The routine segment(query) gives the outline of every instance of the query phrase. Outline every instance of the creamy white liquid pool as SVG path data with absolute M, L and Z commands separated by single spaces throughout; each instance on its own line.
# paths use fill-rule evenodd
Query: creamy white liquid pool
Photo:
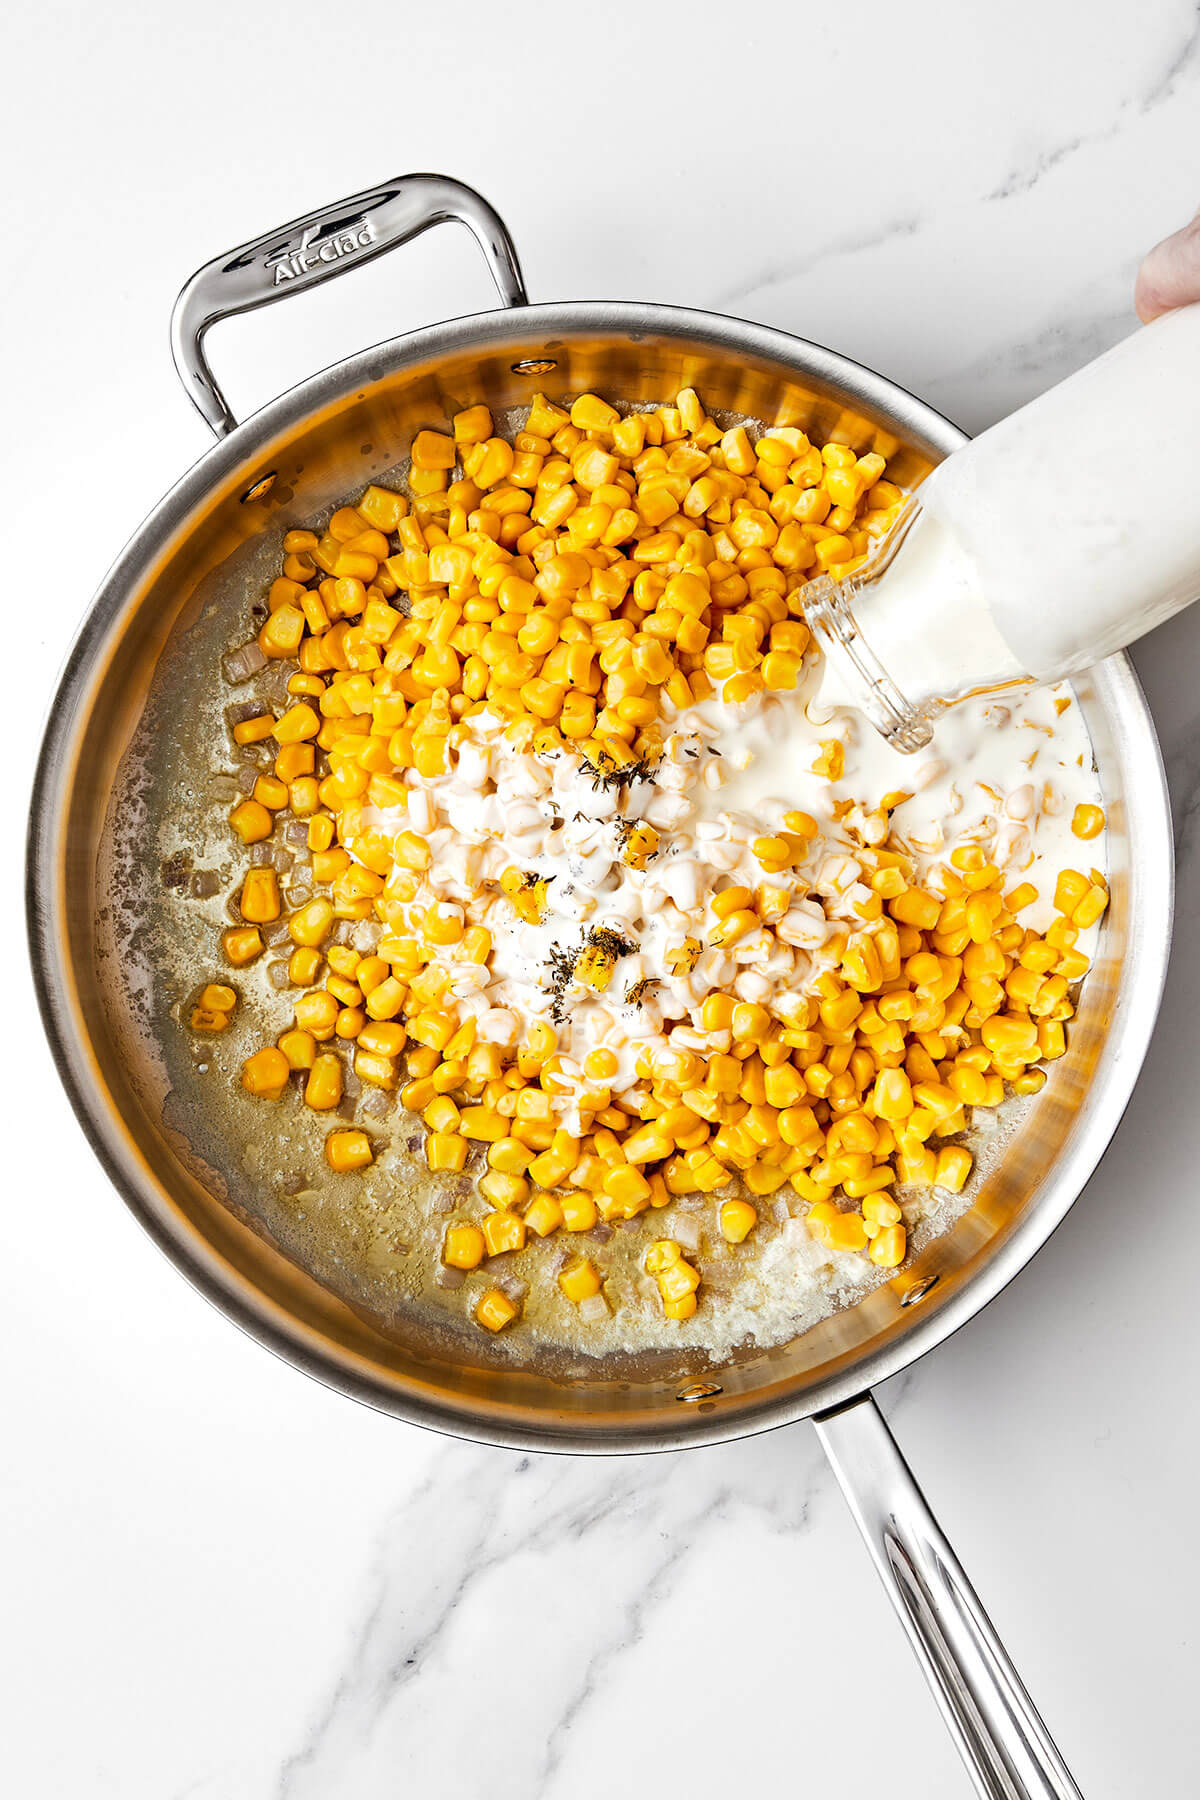
M 1192 305 L 1140 329 L 1109 352 L 955 452 L 921 485 L 916 521 L 876 580 L 869 567 L 845 584 L 847 602 L 870 652 L 917 713 L 933 716 L 938 705 L 1026 678 L 1046 682 L 1079 672 L 1127 645 L 1200 595 L 1200 305 Z M 840 690 L 849 698 L 855 691 L 853 675 Z
M 613 1094 L 632 1092 L 642 1051 L 722 1047 L 701 1025 L 702 996 L 715 985 L 781 1013 L 834 962 L 824 945 L 865 895 L 855 854 L 890 828 L 879 801 L 898 790 L 910 795 L 891 810 L 890 831 L 913 855 L 920 877 L 932 886 L 956 845 L 978 842 L 1005 869 L 1006 886 L 1031 881 L 1041 896 L 1021 920 L 1039 930 L 1053 919 L 1053 887 L 1063 867 L 1105 867 L 1104 837 L 1083 843 L 1070 829 L 1075 805 L 1102 801 L 1086 726 L 1067 685 L 1022 690 L 1010 701 L 970 701 L 947 715 L 930 750 L 909 756 L 889 746 L 858 712 L 820 704 L 822 662 L 810 651 L 801 684 L 793 693 L 759 694 L 737 706 L 715 699 L 663 716 L 664 754 L 652 780 L 599 789 L 577 755 L 516 753 L 491 713 L 476 714 L 451 772 L 430 778 L 406 772 L 407 807 L 363 812 L 364 829 L 421 831 L 434 854 L 415 905 L 449 902 L 493 933 L 491 967 L 471 967 L 446 951 L 444 965 L 459 1016 L 475 1018 L 480 1040 L 516 1045 L 539 1019 L 553 1027 L 569 1085 L 557 1109 L 568 1131 L 584 1128 L 577 1097 L 590 1086 L 582 1063 L 601 1046 L 616 1054 Z M 513 1267 L 530 1286 L 523 1318 L 541 1344 L 590 1356 L 613 1350 L 696 1345 L 718 1361 L 750 1338 L 764 1346 L 788 1339 L 886 1277 L 861 1253 L 836 1253 L 819 1244 L 803 1222 L 807 1204 L 789 1190 L 759 1203 L 760 1223 L 745 1246 L 730 1247 L 710 1225 L 711 1201 L 690 1195 L 609 1233 L 599 1255 L 614 1303 L 610 1317 L 583 1322 L 557 1288 L 556 1269 L 571 1247 L 528 1246 Z M 721 885 L 762 880 L 751 846 L 795 809 L 811 813 L 820 830 L 801 866 L 782 878 L 794 891 L 776 935 L 755 932 L 728 954 L 706 946 L 690 973 L 675 973 L 671 954 L 686 939 L 708 937 L 707 897 Z M 683 1326 L 667 1319 L 642 1259 L 649 1240 L 674 1236 L 698 1262 L 708 1303 Z M 606 993 L 570 983 L 556 1008 L 548 979 L 553 956 L 599 926 L 628 941 Z M 930 1188 L 898 1189 L 907 1230 L 928 1235 L 948 1228 L 970 1199 Z M 533 924 L 520 918 L 497 884 L 513 865 L 547 876 L 545 917 Z M 655 825 L 661 847 L 642 870 L 622 860 L 624 835 L 640 820 Z M 842 746 L 845 767 L 834 782 L 812 766 L 833 739 Z M 976 1152 L 986 1160 L 995 1114 L 975 1108 Z M 1079 939 L 1085 955 L 1093 951 L 1095 929 Z
M 931 750 L 908 756 L 890 746 L 852 709 L 828 706 L 819 657 L 809 654 L 801 686 L 791 692 L 758 694 L 740 705 L 715 698 L 677 713 L 664 703 L 664 753 L 651 778 L 621 788 L 599 785 L 579 755 L 518 753 L 503 738 L 503 722 L 488 710 L 475 716 L 452 770 L 434 778 L 407 771 L 408 807 L 389 814 L 365 808 L 361 823 L 366 830 L 416 829 L 429 843 L 433 858 L 413 911 L 437 900 L 453 904 L 493 936 L 490 967 L 472 966 L 447 949 L 444 964 L 460 1016 L 476 1018 L 480 1040 L 515 1046 L 536 1019 L 552 1025 L 576 1093 L 590 1086 L 581 1067 L 589 1051 L 603 1046 L 619 1058 L 613 1093 L 631 1092 L 641 1051 L 713 1047 L 699 1020 L 704 995 L 720 987 L 779 1011 L 838 960 L 824 949 L 840 921 L 859 924 L 855 908 L 868 894 L 857 852 L 892 835 L 914 858 L 920 877 L 932 881 L 958 845 L 979 843 L 1012 883 L 1031 881 L 1041 897 L 1021 918 L 1037 930 L 1051 922 L 1054 885 L 1063 867 L 1103 865 L 1103 840 L 1083 843 L 1070 830 L 1076 804 L 1102 804 L 1086 727 L 1066 685 L 1022 690 L 1011 700 L 971 702 L 948 715 Z M 790 905 L 775 932 L 757 931 L 727 952 L 709 946 L 708 896 L 723 885 L 761 882 L 753 842 L 781 830 L 789 810 L 809 812 L 820 828 L 800 866 L 770 879 L 789 890 Z M 610 931 L 625 944 L 608 989 L 597 994 L 577 979 L 555 995 L 551 978 L 557 952 L 574 952 L 587 932 Z M 544 916 L 534 923 L 519 916 L 499 884 L 513 867 L 545 879 Z M 643 869 L 624 861 L 623 845 L 639 821 L 655 828 L 660 846 Z M 813 769 L 824 745 L 841 745 L 844 767 L 835 781 Z M 677 971 L 672 956 L 688 938 L 705 945 L 693 969 Z M 582 1129 L 577 1109 L 567 1097 L 561 1108 L 567 1129 Z M 907 795 L 885 815 L 879 803 L 898 792 Z M 647 983 L 636 1003 L 626 996 Z

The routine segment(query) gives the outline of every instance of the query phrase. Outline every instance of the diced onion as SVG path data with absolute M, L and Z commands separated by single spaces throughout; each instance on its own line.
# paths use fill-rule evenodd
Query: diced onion
M 250 679 L 264 667 L 268 660 L 255 639 L 254 638 L 222 657 L 222 667 L 227 681 L 234 686 Z
M 231 728 L 252 718 L 261 716 L 265 709 L 260 699 L 256 698 L 231 704 L 226 710 L 226 718 Z
M 683 1249 L 699 1250 L 701 1239 L 701 1228 L 699 1219 L 691 1215 L 684 1215 L 676 1218 L 671 1227 L 671 1234 Z
M 435 1282 L 441 1289 L 454 1290 L 460 1288 L 466 1279 L 466 1275 L 464 1270 L 443 1265 L 439 1265 L 434 1277 Z
M 602 1293 L 596 1293 L 579 1302 L 578 1313 L 582 1322 L 589 1323 L 599 1322 L 608 1318 L 609 1312 L 607 1301 Z

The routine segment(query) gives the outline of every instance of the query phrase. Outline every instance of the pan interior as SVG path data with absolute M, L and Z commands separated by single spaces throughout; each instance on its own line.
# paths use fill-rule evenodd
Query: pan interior
M 275 573 L 282 531 L 318 521 L 369 481 L 402 473 L 414 433 L 480 401 L 501 420 L 543 388 L 555 400 L 592 388 L 636 405 L 658 403 L 691 384 L 716 414 L 797 426 L 887 454 L 892 478 L 914 486 L 959 434 L 897 389 L 809 347 L 744 327 L 737 346 L 683 326 L 642 331 L 575 324 L 548 330 L 540 316 L 569 309 L 531 309 L 523 318 L 476 321 L 381 349 L 329 373 L 252 421 L 196 469 L 144 529 L 110 579 L 63 689 L 72 701 L 52 778 L 62 795 L 52 891 L 40 896 L 54 1028 L 73 1089 L 110 1168 L 152 1229 L 192 1275 L 242 1321 L 316 1373 L 409 1417 L 502 1440 L 651 1448 L 682 1433 L 721 1435 L 832 1403 L 910 1354 L 902 1340 L 942 1335 L 973 1278 L 1006 1258 L 1013 1272 L 1050 1225 L 1021 1250 L 1037 1209 L 1069 1204 L 1071 1146 L 1107 1134 L 1096 1108 L 1123 1104 L 1116 1024 L 1133 975 L 1130 926 L 1145 876 L 1128 791 L 1154 767 L 1154 740 L 1120 660 L 1076 685 L 1099 765 L 1110 829 L 1112 909 L 1070 1042 L 1045 1089 L 997 1134 L 961 1218 L 863 1299 L 775 1349 L 745 1348 L 715 1369 L 707 1357 L 540 1358 L 537 1366 L 416 1294 L 420 1255 L 405 1228 L 405 1204 L 368 1183 L 306 1181 L 329 1123 L 294 1103 L 268 1109 L 243 1097 L 234 1076 L 252 1041 L 252 1000 L 242 1025 L 200 1049 L 178 1022 L 180 1009 L 215 969 L 213 952 L 236 865 L 225 820 L 232 795 L 211 779 L 212 745 L 225 742 L 220 656 L 247 636 L 248 609 Z M 98 1087 L 103 1106 L 80 1098 Z

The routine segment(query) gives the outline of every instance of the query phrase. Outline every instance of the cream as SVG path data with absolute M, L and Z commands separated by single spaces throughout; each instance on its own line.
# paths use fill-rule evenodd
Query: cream
M 883 543 L 876 557 L 843 583 L 816 582 L 812 597 L 850 610 L 858 639 L 918 717 L 940 720 L 940 706 L 1028 679 L 1044 683 L 1077 673 L 1119 650 L 1200 596 L 1200 304 L 1186 307 L 1147 327 L 949 456 L 920 487 L 916 515 L 903 537 Z M 827 673 L 827 697 L 850 702 L 860 696 L 860 680 L 835 647 Z
M 699 1025 L 704 995 L 722 988 L 784 1017 L 832 960 L 823 950 L 839 919 L 863 928 L 854 905 L 869 896 L 855 852 L 893 833 L 927 879 L 960 843 L 980 843 L 1010 878 L 1034 883 L 1041 898 L 1022 918 L 1037 927 L 1050 922 L 1054 882 L 1062 867 L 1103 861 L 1102 839 L 1082 845 L 1069 828 L 1075 804 L 1101 801 L 1086 730 L 1067 688 L 1025 690 L 1009 702 L 970 702 L 945 717 L 932 750 L 914 757 L 894 751 L 856 712 L 820 704 L 820 660 L 809 654 L 800 688 L 729 705 L 717 699 L 664 715 L 664 753 L 650 780 L 602 786 L 578 755 L 516 753 L 489 710 L 473 716 L 451 772 L 428 779 L 408 770 L 406 808 L 363 811 L 364 830 L 418 830 L 429 842 L 433 860 L 412 907 L 418 913 L 436 899 L 461 907 L 465 923 L 485 925 L 493 937 L 490 967 L 466 964 L 446 950 L 444 963 L 460 1015 L 475 1017 L 480 1039 L 515 1046 L 537 1019 L 553 1025 L 570 1091 L 558 1105 L 567 1129 L 582 1130 L 576 1095 L 600 1085 L 626 1096 L 638 1085 L 637 1060 L 642 1051 L 727 1048 Z M 764 882 L 788 890 L 788 908 L 773 934 L 759 929 L 726 951 L 706 946 L 714 921 L 707 902 L 719 886 Z M 630 944 L 604 992 L 573 981 L 554 990 L 552 958 L 578 949 L 586 934 L 603 926 Z M 778 831 L 792 808 L 811 814 L 820 828 L 799 868 L 765 876 L 751 845 Z M 513 866 L 547 880 L 545 916 L 536 924 L 520 919 L 498 883 Z M 661 848 L 642 870 L 622 859 L 622 840 L 639 820 L 659 831 Z M 599 1046 L 615 1052 L 618 1073 L 600 1083 L 586 1079 L 583 1059 Z M 836 782 L 812 772 L 821 747 L 833 740 L 843 746 L 844 768 Z M 694 968 L 679 971 L 674 958 L 689 938 L 699 946 Z M 879 803 L 899 790 L 909 796 L 884 814 Z M 645 982 L 639 1002 L 628 993 Z

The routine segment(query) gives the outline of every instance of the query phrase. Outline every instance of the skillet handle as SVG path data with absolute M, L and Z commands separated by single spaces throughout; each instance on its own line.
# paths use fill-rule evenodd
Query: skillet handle
M 885 1587 L 912 1644 L 981 1800 L 1083 1800 L 1079 1791 L 955 1555 L 928 1506 L 870 1393 L 813 1420 L 823 1445 Z
M 440 223 L 456 221 L 468 226 L 484 255 L 504 306 L 527 305 L 527 296 L 515 247 L 500 216 L 475 190 L 448 177 L 413 173 L 328 205 L 277 228 L 207 263 L 183 286 L 173 309 L 171 324 L 172 351 L 177 371 L 188 395 L 219 439 L 238 424 L 210 368 L 204 349 L 205 333 L 219 320 L 261 307 L 358 267 Z

